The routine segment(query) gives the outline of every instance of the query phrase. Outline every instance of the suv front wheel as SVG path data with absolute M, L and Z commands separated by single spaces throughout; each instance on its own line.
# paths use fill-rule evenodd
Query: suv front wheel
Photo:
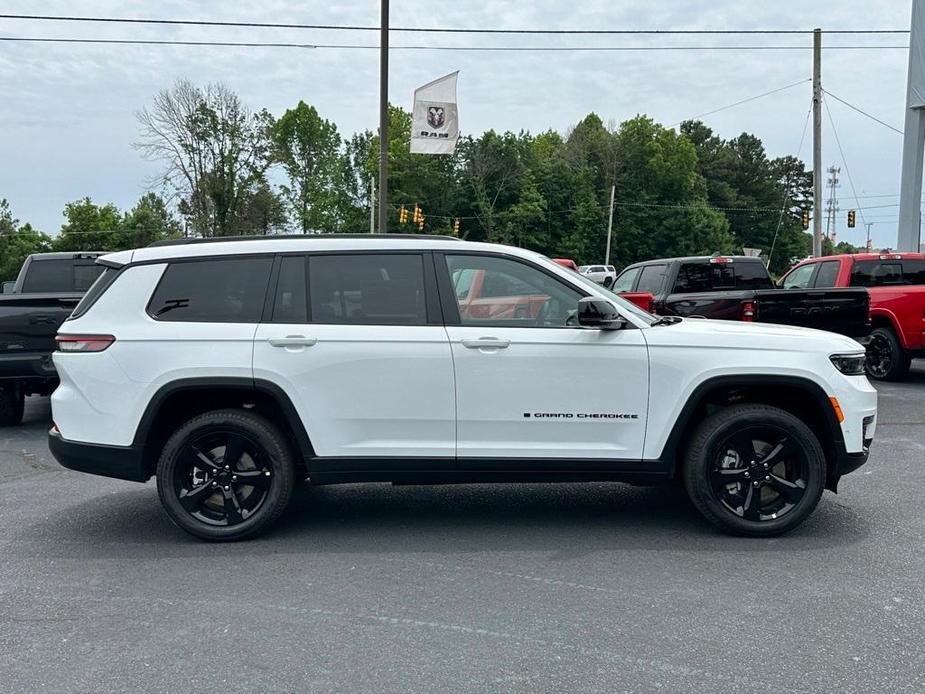
M 266 419 L 250 412 L 241 410 L 217 410 L 195 417 L 176 430 L 166 443 L 157 466 L 157 487 L 161 502 L 171 520 L 185 531 L 205 540 L 226 541 L 250 538 L 260 533 L 276 521 L 288 505 L 294 482 L 294 465 L 291 452 L 283 434 Z
M 756 404 L 728 407 L 703 421 L 689 441 L 684 468 L 685 487 L 694 505 L 707 519 L 727 532 L 744 536 L 767 537 L 788 532 L 804 521 L 817 505 L 824 488 L 826 466 L 824 454 L 815 435 L 803 422 L 788 412 L 770 406 Z

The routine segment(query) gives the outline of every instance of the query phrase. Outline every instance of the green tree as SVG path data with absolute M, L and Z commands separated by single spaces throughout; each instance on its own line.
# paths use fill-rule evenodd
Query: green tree
M 341 171 L 344 161 L 340 154 L 341 139 L 334 124 L 320 117 L 315 108 L 302 101 L 293 109 L 288 109 L 272 126 L 273 158 L 283 166 L 289 181 L 281 187 L 283 198 L 291 211 L 294 220 L 303 233 L 314 231 L 335 231 L 338 227 L 338 185 L 344 181 Z
M 134 208 L 126 214 L 120 226 L 121 232 L 118 239 L 118 243 L 121 248 L 136 248 L 146 246 L 155 241 L 183 236 L 180 221 L 172 214 L 163 198 L 151 191 L 142 196 Z
M 122 250 L 124 245 L 123 215 L 112 203 L 101 206 L 95 204 L 87 197 L 65 205 L 64 215 L 67 220 L 53 244 L 56 251 L 99 251 Z
M 265 183 L 265 174 L 271 163 L 271 136 L 273 119 L 265 109 L 253 114 L 235 93 L 220 83 L 200 88 L 185 80 L 178 80 L 171 89 L 161 91 L 155 96 L 152 107 L 143 109 L 138 115 L 142 135 L 135 145 L 147 158 L 163 161 L 166 167 L 161 177 L 162 183 L 181 197 L 180 211 L 187 218 L 194 233 L 203 236 L 224 236 L 236 233 L 240 228 L 239 219 L 250 196 Z
M 51 239 L 45 234 L 35 230 L 28 223 L 20 225 L 19 221 L 14 218 L 9 204 L 6 199 L 0 199 L 0 282 L 11 281 L 15 280 L 26 257 L 33 253 L 47 252 L 51 246 Z
M 726 218 L 708 206 L 706 182 L 699 171 L 697 153 L 690 140 L 644 116 L 640 116 L 622 124 L 617 134 L 617 160 L 616 186 L 619 205 L 615 211 L 614 230 L 617 264 L 624 265 L 640 260 L 661 257 L 732 251 L 734 243 Z M 596 257 L 603 257 L 604 240 L 596 240 Z
M 769 260 L 772 273 L 788 268 L 790 257 L 805 255 L 810 243 L 809 236 L 803 232 L 800 217 L 804 208 L 812 209 L 812 177 L 800 160 L 791 156 L 769 160 L 760 139 L 746 132 L 728 142 L 716 136 L 710 128 L 697 120 L 683 123 L 680 130 L 696 147 L 699 169 L 707 184 L 708 198 L 711 205 L 723 209 L 738 247 L 760 248 Z

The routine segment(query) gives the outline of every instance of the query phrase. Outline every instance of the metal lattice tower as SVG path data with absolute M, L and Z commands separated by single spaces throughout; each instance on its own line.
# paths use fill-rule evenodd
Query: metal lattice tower
M 839 209 L 837 194 L 837 190 L 840 186 L 840 180 L 839 176 L 841 169 L 833 165 L 827 170 L 829 174 L 827 185 L 829 192 L 829 196 L 826 202 L 825 213 L 826 211 L 826 232 L 825 236 L 834 244 L 836 241 L 836 231 L 835 231 L 837 216 Z

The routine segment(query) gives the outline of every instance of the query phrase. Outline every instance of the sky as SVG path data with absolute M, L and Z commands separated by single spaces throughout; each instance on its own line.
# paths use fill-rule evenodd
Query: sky
M 144 160 L 133 146 L 139 135 L 136 113 L 178 78 L 227 84 L 253 109 L 266 108 L 277 115 L 304 99 L 345 134 L 378 127 L 378 50 L 372 49 L 189 47 L 0 42 L 0 198 L 7 198 L 17 218 L 53 235 L 61 228 L 65 203 L 87 196 L 128 210 L 152 186 L 162 164 Z M 459 69 L 460 127 L 467 135 L 492 130 L 566 131 L 591 111 L 614 124 L 643 113 L 668 126 L 803 79 L 798 86 L 701 118 L 724 139 L 749 131 L 762 139 L 771 157 L 795 153 L 811 163 L 812 145 L 809 132 L 799 146 L 811 103 L 812 37 L 787 35 L 655 36 L 526 36 L 392 32 L 391 45 L 452 46 L 461 50 L 391 50 L 389 100 L 410 110 L 414 87 Z M 504 3 L 391 1 L 391 26 L 511 29 L 671 29 L 771 30 L 908 29 L 911 0 L 819 2 L 738 0 L 538 0 Z M 877 247 L 895 247 L 902 136 L 829 98 L 823 120 L 823 163 L 842 167 L 837 238 L 863 246 L 866 222 L 872 222 L 872 238 Z M 42 14 L 377 26 L 380 3 L 372 1 L 265 0 L 261 2 L 188 0 L 80 0 L 0 0 L 0 14 Z M 377 45 L 377 32 L 97 24 L 0 19 L 0 37 L 119 38 Z M 830 48 L 823 53 L 823 88 L 895 127 L 903 128 L 908 51 L 900 49 L 851 50 Z M 476 52 L 462 48 L 487 46 L 626 47 L 701 46 L 707 50 L 506 52 Z M 824 35 L 824 46 L 906 46 L 908 35 L 860 36 Z M 719 46 L 804 46 L 801 50 L 715 50 Z M 859 209 L 858 229 L 847 229 L 847 209 Z

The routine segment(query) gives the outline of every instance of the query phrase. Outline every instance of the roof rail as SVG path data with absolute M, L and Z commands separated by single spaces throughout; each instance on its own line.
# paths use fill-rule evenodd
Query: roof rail
M 168 239 L 153 242 L 147 247 L 153 247 L 245 241 L 266 240 L 301 240 L 305 241 L 327 239 L 386 239 L 395 240 L 406 239 L 460 241 L 457 237 L 442 235 L 412 234 L 380 234 L 358 233 L 325 233 L 319 234 L 232 236 L 201 238 L 190 238 Z

